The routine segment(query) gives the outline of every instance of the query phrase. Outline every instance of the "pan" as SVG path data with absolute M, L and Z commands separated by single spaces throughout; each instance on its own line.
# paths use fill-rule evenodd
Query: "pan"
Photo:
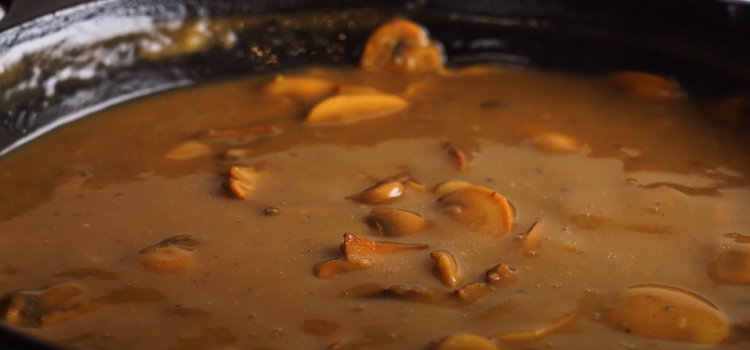
M 165 90 L 212 81 L 309 65 L 355 65 L 371 30 L 391 18 L 404 17 L 423 24 L 437 40 L 443 43 L 449 64 L 489 61 L 590 75 L 619 70 L 639 70 L 675 78 L 690 96 L 713 98 L 749 93 L 750 85 L 750 3 L 745 1 L 689 0 L 462 0 L 370 1 L 348 0 L 327 1 L 305 0 L 109 0 L 0 0 L 5 15 L 0 22 L 0 156 L 53 129 L 118 103 Z M 61 349 L 1 326 L 0 343 L 7 350 Z M 230 38 L 219 29 L 204 32 L 199 43 L 191 45 L 164 44 L 160 37 L 176 38 L 207 23 L 234 29 Z

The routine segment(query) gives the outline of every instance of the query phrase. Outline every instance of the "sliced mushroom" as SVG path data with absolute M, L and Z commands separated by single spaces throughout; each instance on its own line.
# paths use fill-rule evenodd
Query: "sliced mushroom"
M 513 229 L 513 223 L 514 211 L 505 197 L 487 188 L 475 186 L 471 186 L 451 192 L 438 199 L 438 202 L 445 207 L 445 212 L 455 221 L 466 225 L 473 231 L 486 234 L 507 234 Z
M 620 297 L 625 302 L 620 306 L 606 310 L 607 319 L 614 328 L 634 335 L 649 338 L 696 343 L 713 344 L 721 342 L 729 333 L 730 327 L 726 318 L 711 302 L 693 293 L 674 287 L 659 285 L 637 285 L 626 289 Z
M 183 272 L 189 267 L 194 257 L 195 252 L 172 246 L 168 246 L 166 247 L 161 247 L 142 254 L 140 258 L 141 264 L 145 269 L 154 272 L 166 274 Z
M 403 110 L 408 107 L 409 103 L 402 98 L 394 95 L 379 93 L 373 93 L 369 94 L 351 94 L 339 95 L 328 98 L 318 103 L 308 114 L 306 120 L 309 125 L 343 123 L 351 123 L 363 120 L 391 115 Z
M 451 253 L 445 250 L 435 250 L 430 253 L 430 257 L 436 262 L 433 269 L 434 274 L 440 279 L 443 284 L 450 287 L 454 287 L 460 284 L 462 280 L 459 274 L 457 262 Z
M 542 247 L 542 234 L 544 226 L 541 219 L 536 219 L 525 233 L 520 237 L 522 240 L 521 249 L 524 255 L 530 256 L 534 256 L 538 253 L 535 251 Z
M 736 233 L 723 234 L 717 248 L 717 252 L 713 262 L 709 267 L 709 274 L 716 280 L 722 283 L 744 285 L 750 285 L 750 236 L 743 235 Z
M 442 195 L 461 189 L 462 189 L 474 186 L 471 183 L 463 181 L 448 181 L 436 185 L 433 190 L 434 193 L 438 195 Z
M 275 136 L 281 134 L 282 130 L 276 126 L 270 125 L 261 125 L 259 126 L 252 126 L 235 128 L 215 129 L 210 129 L 198 134 L 197 138 L 201 140 L 212 141 L 233 141 L 236 143 L 241 143 L 250 142 L 259 138 Z
M 319 78 L 299 76 L 295 77 L 287 77 L 282 75 L 278 75 L 264 87 L 264 92 L 273 95 L 284 95 L 303 100 L 312 100 L 322 98 L 332 94 L 336 88 L 336 84 L 330 81 Z
M 324 262 L 316 267 L 315 272 L 316 276 L 323 279 L 329 279 L 339 274 L 352 271 L 364 269 L 372 267 L 372 260 L 363 258 L 351 260 L 347 259 L 334 259 Z
M 227 190 L 229 194 L 239 199 L 248 199 L 252 198 L 252 193 L 255 187 L 251 184 L 234 178 L 230 178 L 227 182 Z
M 492 338 L 498 341 L 506 343 L 536 341 L 550 334 L 560 330 L 570 324 L 577 319 L 580 314 L 580 311 L 578 308 L 552 321 L 551 325 L 535 330 L 523 331 L 494 335 Z
M 242 166 L 232 166 L 229 171 L 229 175 L 234 178 L 244 182 L 251 183 L 255 181 L 258 177 L 259 171 L 252 167 Z
M 422 193 L 432 193 L 432 191 L 414 179 L 410 173 L 406 172 L 402 172 L 397 174 L 386 177 L 387 178 L 380 179 L 373 177 L 369 176 L 365 177 L 370 180 L 374 181 L 380 184 L 391 182 L 399 182 L 403 184 L 405 188 L 409 188 Z
M 486 270 L 486 276 L 488 283 L 501 287 L 504 286 L 509 285 L 517 281 L 518 278 L 515 272 L 515 270 L 501 263 L 490 268 Z
M 682 96 L 680 89 L 672 82 L 658 75 L 643 72 L 633 71 L 624 71 L 606 75 L 602 78 L 605 83 L 637 96 L 649 98 L 678 98 Z
M 258 170 L 252 167 L 242 166 L 232 166 L 229 171 L 229 175 L 230 177 L 226 185 L 227 191 L 230 195 L 240 199 L 247 199 L 251 198 L 259 172 Z
M 190 140 L 181 143 L 177 145 L 167 152 L 164 156 L 168 159 L 175 160 L 186 160 L 200 157 L 210 155 L 212 152 L 210 145 L 200 141 L 194 140 Z
M 400 182 L 396 181 L 380 183 L 374 186 L 369 188 L 362 192 L 346 197 L 345 198 L 361 203 L 368 204 L 381 204 L 393 202 L 399 199 L 403 196 L 405 189 L 404 185 Z
M 471 334 L 463 333 L 459 333 L 444 338 L 439 342 L 435 348 L 435 350 L 500 350 L 501 348 L 496 344 L 487 338 Z
M 479 281 L 467 284 L 455 290 L 455 295 L 459 298 L 464 302 L 468 303 L 472 303 L 479 299 L 483 296 L 487 294 L 491 291 L 491 287 L 486 283 Z
M 80 295 L 83 291 L 82 287 L 76 284 L 67 282 L 64 282 L 37 289 L 15 291 L 4 295 L 0 299 L 0 317 L 11 325 L 23 327 L 37 327 L 41 326 L 40 318 L 49 312 Z
M 396 19 L 381 26 L 368 38 L 360 63 L 361 68 L 368 71 L 377 71 L 388 70 L 400 72 L 438 72 L 443 70 L 444 57 L 440 46 L 430 40 L 425 29 L 415 23 L 400 19 Z
M 406 236 L 421 232 L 431 227 L 430 223 L 417 214 L 412 212 L 388 208 L 374 208 L 371 212 L 365 219 L 368 224 L 376 229 L 381 235 L 392 237 Z
M 569 154 L 578 153 L 584 150 L 584 146 L 579 142 L 569 136 L 559 133 L 550 132 L 541 134 L 530 140 L 532 146 L 541 151 L 554 154 Z
M 459 172 L 466 172 L 469 168 L 469 163 L 467 158 L 465 154 L 459 149 L 450 143 L 444 143 L 443 148 L 453 160 L 456 164 L 456 167 Z
M 362 256 L 367 256 L 393 253 L 411 250 L 422 250 L 427 249 L 430 247 L 425 244 L 407 244 L 391 242 L 377 242 L 366 239 L 359 236 L 346 233 L 344 236 L 343 250 L 347 258 L 350 259 L 355 260 Z

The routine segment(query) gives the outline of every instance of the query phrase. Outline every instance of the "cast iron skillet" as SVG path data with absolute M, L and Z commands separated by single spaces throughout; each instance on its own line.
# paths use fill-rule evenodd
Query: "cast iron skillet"
M 368 34 L 380 23 L 397 16 L 410 18 L 425 25 L 436 39 L 444 43 L 449 62 L 455 64 L 483 60 L 592 74 L 621 70 L 647 71 L 675 78 L 688 93 L 697 98 L 716 98 L 750 92 L 750 4 L 743 0 L 462 0 L 386 1 L 245 0 L 0 0 L 9 13 L 0 22 L 0 155 L 50 129 L 110 105 L 142 95 L 189 84 L 311 64 L 355 65 Z M 239 34 L 232 49 L 209 44 L 204 50 L 156 59 L 139 59 L 139 45 L 161 22 L 233 16 L 255 19 Z M 60 349 L 0 326 L 0 348 L 10 350 L 47 350 Z

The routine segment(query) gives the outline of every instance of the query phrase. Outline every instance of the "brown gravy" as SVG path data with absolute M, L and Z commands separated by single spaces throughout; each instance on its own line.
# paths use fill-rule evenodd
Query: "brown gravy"
M 385 116 L 349 123 L 315 125 L 304 118 L 323 97 L 303 98 L 268 92 L 269 75 L 164 93 L 118 106 L 57 130 L 1 159 L 0 189 L 0 293 L 26 290 L 23 299 L 47 302 L 13 324 L 21 331 L 76 349 L 423 349 L 454 333 L 470 333 L 482 340 L 452 338 L 453 342 L 513 349 L 698 349 L 704 341 L 719 349 L 746 349 L 750 336 L 750 288 L 741 274 L 750 274 L 750 250 L 740 236 L 722 236 L 728 233 L 749 234 L 750 160 L 746 135 L 717 124 L 684 98 L 650 98 L 620 90 L 599 80 L 531 70 L 479 67 L 438 74 L 407 74 L 314 68 L 284 75 L 317 78 L 341 86 L 370 88 L 405 99 L 409 106 Z M 320 273 L 320 263 L 345 257 L 339 248 L 346 233 L 370 240 L 426 245 L 349 246 L 354 265 Z M 199 137 L 196 144 L 183 145 L 207 130 L 271 125 L 279 128 L 257 137 Z M 231 166 L 253 166 L 245 200 L 234 198 L 225 186 Z M 426 223 L 409 216 L 416 226 L 403 227 L 401 221 L 363 221 L 375 207 L 417 212 Z M 403 172 L 428 190 L 413 183 L 359 200 L 345 199 Z M 463 181 L 489 190 L 442 196 L 429 191 L 444 181 Z M 510 208 L 494 216 L 495 204 L 475 204 L 478 198 L 493 191 L 507 199 Z M 649 321 L 660 318 L 662 300 L 665 312 L 683 312 L 651 333 Z M 158 251 L 174 261 L 149 265 L 144 256 Z M 489 280 L 485 269 L 500 266 Z M 443 341 L 441 349 L 460 349 Z M 28 291 L 56 284 L 48 291 Z M 392 182 L 406 183 L 405 174 Z

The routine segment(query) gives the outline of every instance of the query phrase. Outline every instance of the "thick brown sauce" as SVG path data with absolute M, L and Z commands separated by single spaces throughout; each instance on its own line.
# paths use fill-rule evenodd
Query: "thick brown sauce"
M 533 341 L 497 343 L 506 348 L 541 349 L 705 348 L 692 342 L 662 340 L 631 334 L 608 323 L 602 310 L 623 305 L 619 294 L 633 285 L 658 284 L 684 289 L 713 303 L 734 329 L 716 349 L 746 349 L 749 337 L 738 325 L 750 319 L 750 286 L 718 283 L 707 272 L 723 234 L 750 232 L 747 141 L 745 135 L 718 125 L 689 103 L 679 99 L 652 99 L 629 95 L 590 79 L 528 70 L 496 69 L 480 74 L 423 74 L 369 73 L 351 70 L 314 69 L 296 73 L 340 83 L 370 86 L 394 95 L 409 91 L 410 108 L 393 115 L 344 125 L 307 126 L 303 119 L 315 102 L 263 94 L 262 88 L 272 77 L 245 79 L 175 91 L 121 105 L 59 129 L 3 158 L 0 181 L 0 293 L 37 288 L 61 281 L 76 281 L 84 292 L 67 304 L 105 297 L 107 306 L 49 328 L 19 327 L 21 331 L 71 347 L 85 349 L 322 349 L 339 342 L 343 349 L 420 349 L 447 335 L 464 332 L 485 336 L 545 328 L 574 309 L 581 314 L 570 323 Z M 427 187 L 449 180 L 462 180 L 494 190 L 508 198 L 518 211 L 512 233 L 496 236 L 477 233 L 450 219 L 436 201 L 438 196 L 407 189 L 403 200 L 385 206 L 418 212 L 434 227 L 407 237 L 378 237 L 362 220 L 374 206 L 343 199 L 373 185 L 374 181 L 405 171 Z M 438 294 L 453 291 L 433 275 L 430 250 L 445 249 L 455 256 L 464 283 L 484 280 L 485 269 L 500 263 L 516 268 L 517 282 L 493 290 L 472 304 L 352 297 L 373 285 L 420 287 Z M 343 256 L 338 247 L 345 232 L 377 240 L 430 244 L 430 248 L 373 257 L 373 267 L 322 279 L 313 274 L 318 263 Z M 271 124 L 283 133 L 239 145 L 211 142 L 211 155 L 187 160 L 169 160 L 165 156 L 174 146 L 207 129 Z M 199 241 L 187 271 L 170 274 L 155 273 L 141 267 L 139 251 L 172 236 L 186 234 Z M 261 171 L 250 200 L 231 199 L 223 188 L 230 165 L 256 165 Z M 546 131 L 565 134 L 587 146 L 583 152 L 568 154 L 545 153 L 531 146 L 529 140 Z M 526 255 L 515 235 L 526 231 L 536 219 L 542 219 L 541 247 Z M 446 140 L 469 156 L 469 169 L 461 173 L 441 145 Z M 254 148 L 259 155 L 240 161 L 220 160 L 225 150 L 240 146 Z M 279 215 L 263 215 L 266 207 L 278 207 Z

